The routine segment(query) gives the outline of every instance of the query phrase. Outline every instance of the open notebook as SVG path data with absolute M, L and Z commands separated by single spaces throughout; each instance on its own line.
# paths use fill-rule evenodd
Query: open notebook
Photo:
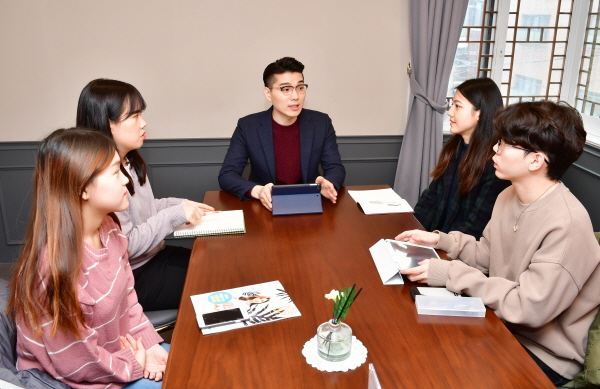
M 234 210 L 232 211 L 218 211 L 205 214 L 197 225 L 193 226 L 184 225 L 178 228 L 174 232 L 174 236 L 179 238 L 184 237 L 189 237 L 211 235 L 231 234 L 244 233 L 246 232 L 243 210 Z

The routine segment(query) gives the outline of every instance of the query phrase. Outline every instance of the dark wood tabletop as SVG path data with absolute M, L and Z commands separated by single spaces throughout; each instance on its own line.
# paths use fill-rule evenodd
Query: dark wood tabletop
M 233 195 L 223 192 L 207 192 L 203 201 L 219 210 L 243 209 L 248 233 L 196 238 L 174 333 L 163 388 L 367 388 L 369 362 L 374 364 L 383 389 L 403 388 L 554 388 L 550 382 L 494 313 L 488 309 L 485 318 L 418 315 L 410 293 L 411 284 L 383 286 L 368 249 L 381 238 L 390 238 L 407 229 L 421 228 L 412 214 L 366 215 L 347 193 L 348 189 L 380 189 L 388 186 L 343 187 L 335 206 L 323 198 L 323 214 L 273 217 L 258 201 L 240 201 Z M 303 316 L 206 336 L 199 330 L 189 296 L 204 293 L 266 282 L 280 280 Z M 317 327 L 332 316 L 332 302 L 323 296 L 332 290 L 354 285 L 364 289 L 344 321 L 351 327 L 354 335 L 368 348 L 367 362 L 353 371 L 334 373 L 322 372 L 307 364 L 301 352 L 305 343 L 315 335 Z

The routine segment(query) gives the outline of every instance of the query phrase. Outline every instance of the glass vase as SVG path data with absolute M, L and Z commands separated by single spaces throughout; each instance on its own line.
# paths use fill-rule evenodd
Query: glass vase
M 352 329 L 346 324 L 342 322 L 334 324 L 332 320 L 320 325 L 317 330 L 317 347 L 319 356 L 328 361 L 333 361 L 333 362 L 346 360 L 351 355 L 352 339 Z

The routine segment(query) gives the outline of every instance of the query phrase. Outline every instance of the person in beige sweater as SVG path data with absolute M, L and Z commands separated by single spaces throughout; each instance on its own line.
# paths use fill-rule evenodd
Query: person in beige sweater
M 587 342 L 587 333 L 600 305 L 600 249 L 587 211 L 563 183 L 559 180 L 567 169 L 582 153 L 586 135 L 579 112 L 569 106 L 546 101 L 511 105 L 499 112 L 494 120 L 498 141 L 493 158 L 496 175 L 502 179 L 510 180 L 512 184 L 498 196 L 491 217 L 480 240 L 459 232 L 442 233 L 413 230 L 398 234 L 397 240 L 432 246 L 446 251 L 452 261 L 433 259 L 424 260 L 416 267 L 401 271 L 412 281 L 427 283 L 432 286 L 444 286 L 452 291 L 482 298 L 483 302 L 497 314 L 555 385 L 561 385 L 572 379 L 582 368 Z

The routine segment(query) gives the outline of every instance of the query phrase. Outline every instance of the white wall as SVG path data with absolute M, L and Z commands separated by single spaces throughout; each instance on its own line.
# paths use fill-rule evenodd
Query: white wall
M 293 56 L 305 64 L 305 81 L 309 86 L 306 107 L 329 113 L 339 135 L 395 135 L 403 133 L 407 114 L 408 80 L 405 70 L 409 60 L 408 0 L 349 1 L 345 0 L 305 0 L 301 2 L 285 0 L 181 0 L 174 2 L 154 0 L 53 1 L 41 0 L 0 0 L 0 141 L 21 141 L 38 140 L 55 128 L 74 126 L 77 100 L 81 90 L 89 80 L 101 77 L 118 79 L 134 84 L 140 91 L 149 105 L 145 113 L 149 138 L 210 138 L 231 136 L 238 118 L 270 107 L 263 95 L 262 72 L 267 64 L 282 56 Z

